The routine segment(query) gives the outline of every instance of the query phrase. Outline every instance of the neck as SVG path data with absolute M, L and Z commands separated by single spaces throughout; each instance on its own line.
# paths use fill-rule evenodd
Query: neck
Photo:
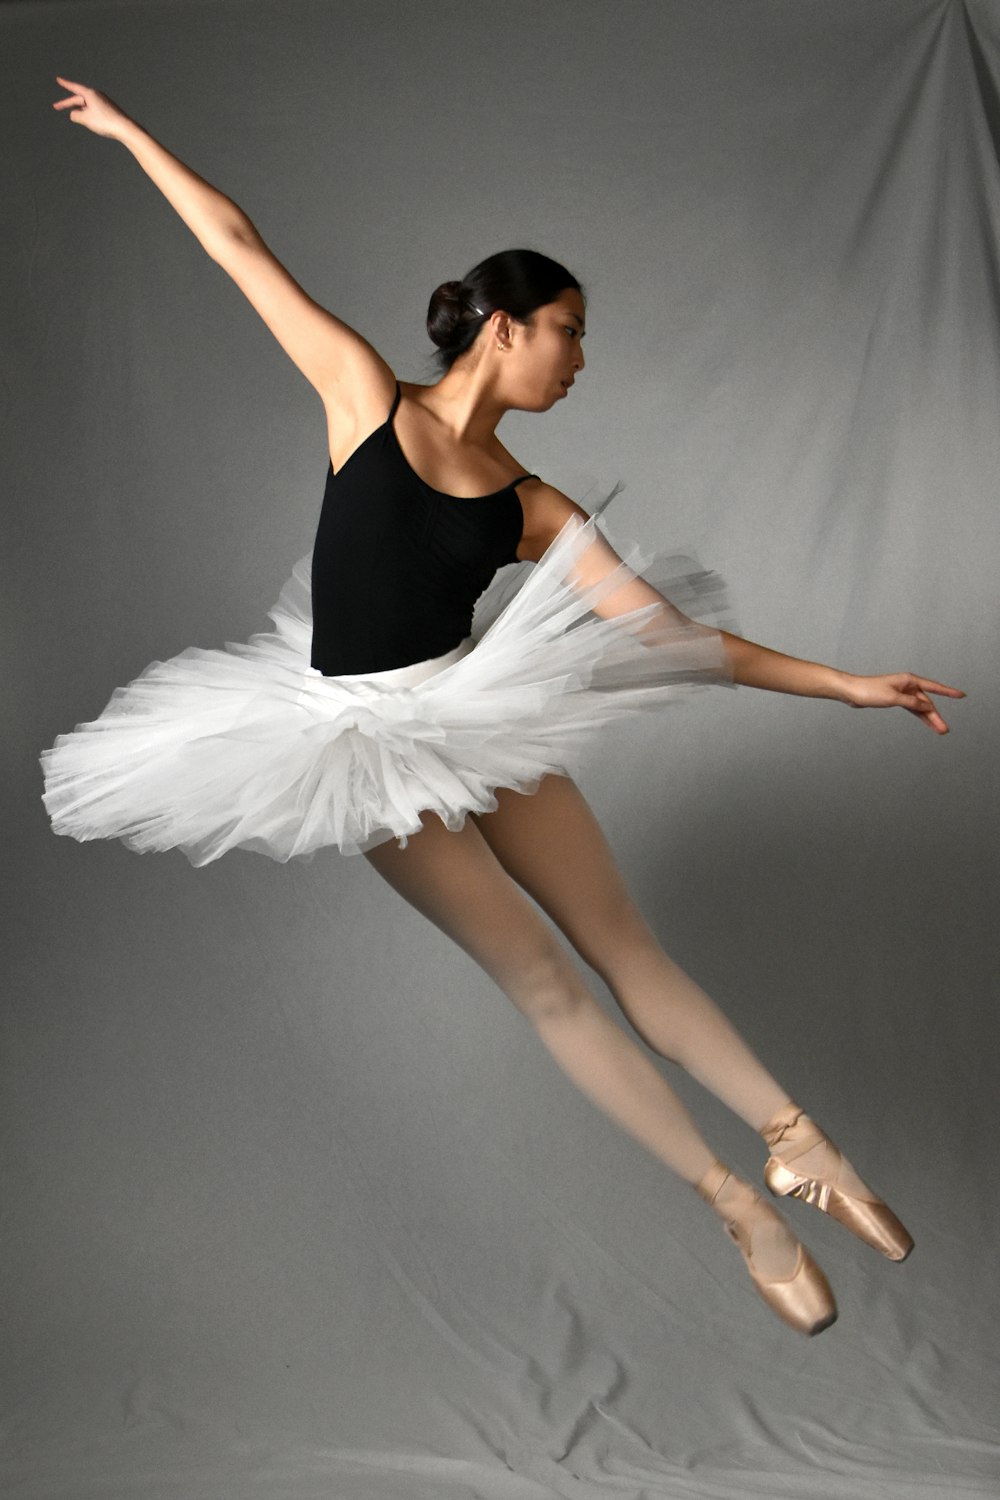
M 456 363 L 435 386 L 423 388 L 421 403 L 437 420 L 455 442 L 474 447 L 484 447 L 494 435 L 496 427 L 511 406 L 501 398 L 496 388 L 496 375 L 483 369 L 463 369 Z

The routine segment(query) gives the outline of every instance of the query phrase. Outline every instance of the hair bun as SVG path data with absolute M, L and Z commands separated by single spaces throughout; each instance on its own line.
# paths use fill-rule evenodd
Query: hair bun
M 452 341 L 461 316 L 463 303 L 463 283 L 458 280 L 451 280 L 443 283 L 435 290 L 430 299 L 427 315 L 427 332 L 432 341 L 440 347 L 447 347 Z
M 433 357 L 442 373 L 447 373 L 459 358 L 473 348 L 494 313 L 501 310 L 514 320 L 527 324 L 539 308 L 555 300 L 561 292 L 572 288 L 584 294 L 577 279 L 562 265 L 539 252 L 529 249 L 512 249 L 495 254 L 468 270 L 460 281 L 453 280 L 442 283 L 431 296 L 427 317 L 427 334 L 438 347 Z

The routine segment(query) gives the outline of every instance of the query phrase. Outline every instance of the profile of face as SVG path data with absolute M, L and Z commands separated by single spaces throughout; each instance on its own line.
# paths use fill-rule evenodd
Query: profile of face
M 565 399 L 569 388 L 586 364 L 581 344 L 585 331 L 586 308 L 581 293 L 575 289 L 566 289 L 553 301 L 538 308 L 528 323 L 510 322 L 502 341 L 510 346 L 496 357 L 500 360 L 502 385 L 505 397 L 515 409 L 538 412 L 547 411 L 559 400 Z

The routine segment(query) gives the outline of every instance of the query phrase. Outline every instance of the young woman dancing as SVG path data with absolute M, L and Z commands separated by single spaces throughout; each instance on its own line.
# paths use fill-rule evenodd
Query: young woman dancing
M 763 1137 L 770 1151 L 763 1177 L 771 1193 L 812 1203 L 891 1260 L 903 1260 L 913 1246 L 905 1227 L 761 1063 L 710 998 L 663 951 L 624 885 L 608 845 L 570 773 L 596 728 L 713 681 L 836 700 L 858 707 L 904 707 L 939 735 L 948 732 L 930 694 L 963 697 L 962 691 L 908 672 L 863 677 L 781 654 L 693 620 L 640 575 L 636 557 L 621 557 L 577 504 L 518 464 L 494 434 L 507 410 L 546 412 L 565 396 L 584 367 L 585 297 L 567 269 L 532 250 L 498 253 L 433 293 L 427 321 L 443 373 L 436 385 L 403 384 L 365 338 L 311 300 L 272 254 L 242 210 L 180 162 L 99 91 L 60 77 L 70 121 L 124 144 L 216 262 L 230 275 L 324 402 L 331 460 L 312 559 L 300 562 L 272 612 L 276 630 L 223 650 L 188 649 L 116 691 L 104 712 L 42 753 L 46 805 L 56 831 L 80 838 L 119 837 L 138 850 L 180 848 L 198 865 L 240 846 L 283 860 L 329 845 L 365 856 L 379 875 L 474 958 L 527 1018 L 563 1070 L 595 1103 L 697 1191 L 724 1223 L 764 1301 L 793 1328 L 812 1335 L 835 1321 L 836 1306 L 825 1276 L 773 1207 L 719 1160 L 658 1068 L 598 1004 L 537 908 L 551 917 L 653 1051 L 684 1068 Z M 472 636 L 473 608 L 503 563 L 535 563 L 486 632 Z

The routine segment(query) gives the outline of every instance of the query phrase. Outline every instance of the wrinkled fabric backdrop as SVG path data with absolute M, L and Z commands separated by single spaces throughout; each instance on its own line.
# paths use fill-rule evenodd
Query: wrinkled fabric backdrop
M 718 0 L 150 3 L 5 4 L 0 11 L 3 62 L 6 735 L 2 1428 L 0 1477 L 11 1500 L 446 1500 L 996 1496 L 1000 1490 L 997 1359 L 996 756 L 1000 5 L 982 0 Z M 104 89 L 182 159 L 236 200 L 309 293 L 367 335 L 404 379 L 434 379 L 422 322 L 431 289 L 498 249 L 526 244 L 565 260 L 587 288 L 588 370 L 546 421 L 511 413 L 500 434 L 522 462 L 591 507 L 620 479 L 610 534 L 693 554 L 728 578 L 741 632 L 773 647 L 864 673 L 909 668 L 968 689 L 940 740 L 911 717 L 752 691 L 714 691 L 599 741 L 581 781 L 656 932 L 914 1230 L 916 1254 L 895 1267 L 810 1209 L 786 1211 L 835 1284 L 841 1320 L 818 1340 L 797 1338 L 761 1305 L 717 1220 L 664 1167 L 578 1093 L 512 1006 L 474 964 L 354 857 L 283 866 L 244 852 L 210 866 L 53 837 L 42 809 L 37 754 L 153 659 L 250 635 L 314 535 L 327 458 L 318 398 L 126 152 L 51 111 L 57 71 Z M 680 1089 L 720 1154 L 756 1177 L 766 1153 L 755 1135 L 683 1077 Z

